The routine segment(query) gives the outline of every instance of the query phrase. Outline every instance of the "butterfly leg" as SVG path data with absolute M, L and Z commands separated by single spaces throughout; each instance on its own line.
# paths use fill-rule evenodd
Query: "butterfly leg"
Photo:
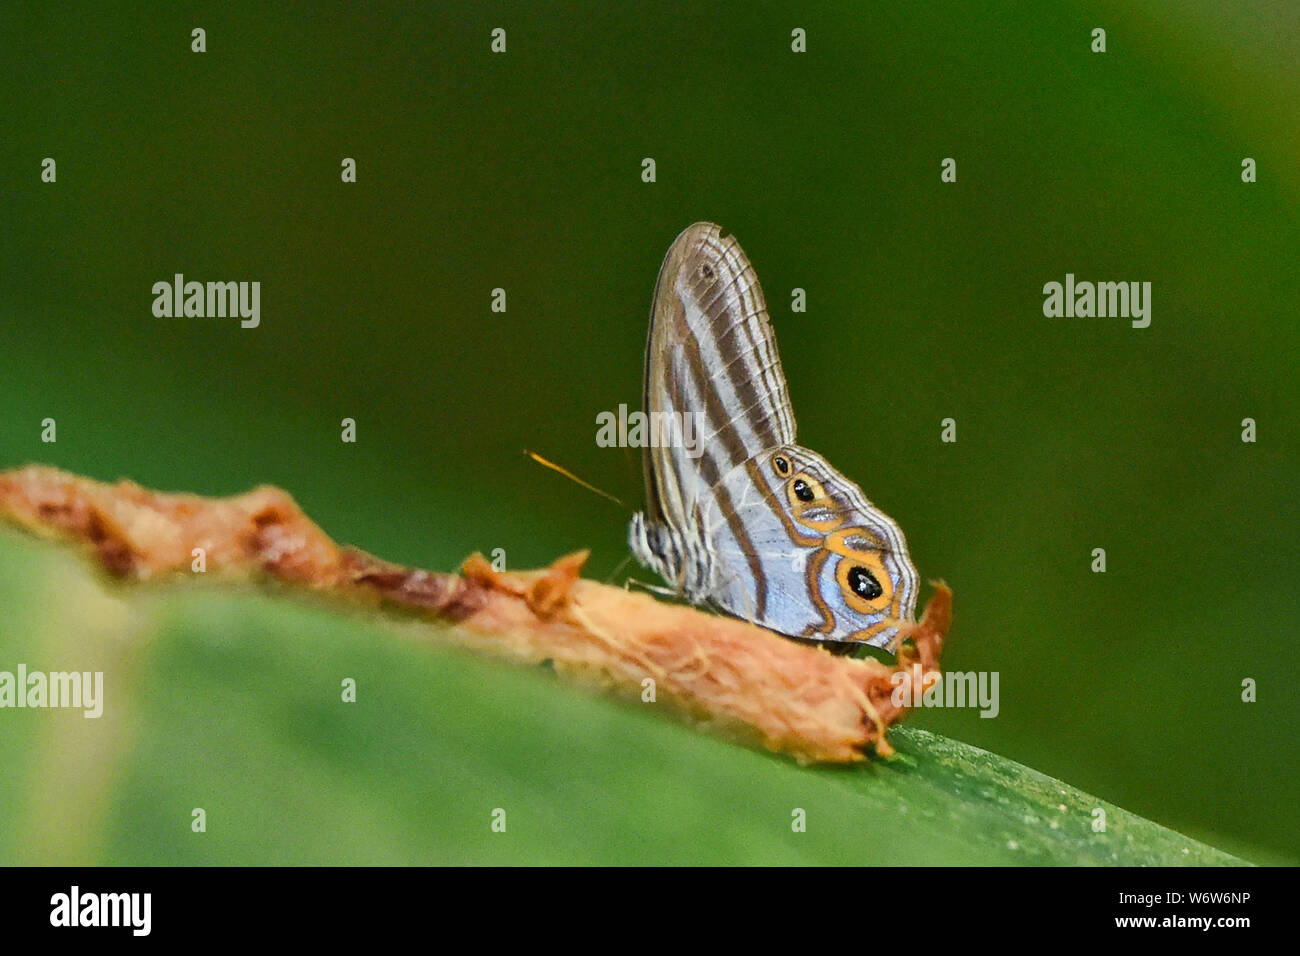
M 631 590 L 634 585 L 638 588 L 651 593 L 680 600 L 682 596 L 681 592 L 676 589 L 665 586 L 648 583 L 632 577 L 629 577 L 624 580 L 624 590 Z
M 622 559 L 610 574 L 603 579 L 603 583 L 610 584 L 624 569 L 632 559 L 632 555 L 629 554 Z

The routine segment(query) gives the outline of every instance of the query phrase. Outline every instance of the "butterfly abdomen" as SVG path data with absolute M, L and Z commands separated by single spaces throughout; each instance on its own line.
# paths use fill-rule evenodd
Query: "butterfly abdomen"
M 642 564 L 657 573 L 690 601 L 699 602 L 710 596 L 713 590 L 713 562 L 703 543 L 689 538 L 669 526 L 648 521 L 643 513 L 634 513 L 629 525 L 628 544 L 633 553 Z

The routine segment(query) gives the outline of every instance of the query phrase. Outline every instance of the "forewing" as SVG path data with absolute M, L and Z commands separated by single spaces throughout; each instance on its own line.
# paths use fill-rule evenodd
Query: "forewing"
M 684 529 L 692 525 L 701 496 L 733 468 L 766 449 L 794 442 L 795 425 L 762 291 L 751 264 L 734 238 L 712 223 L 698 223 L 681 232 L 668 251 L 657 281 L 646 353 L 643 406 L 647 415 L 692 415 L 695 443 L 669 443 L 667 447 L 646 446 L 643 457 L 650 520 Z

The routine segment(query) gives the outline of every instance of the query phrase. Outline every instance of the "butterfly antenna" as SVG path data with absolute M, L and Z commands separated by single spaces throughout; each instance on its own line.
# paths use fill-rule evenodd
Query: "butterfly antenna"
M 538 464 L 557 472 L 592 492 L 593 492 L 623 508 L 627 507 L 622 501 L 613 495 L 600 489 L 578 477 L 563 467 L 546 459 L 530 450 L 525 449 L 525 454 Z

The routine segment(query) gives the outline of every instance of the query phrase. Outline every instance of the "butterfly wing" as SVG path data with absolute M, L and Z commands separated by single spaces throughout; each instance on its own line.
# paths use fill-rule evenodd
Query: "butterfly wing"
M 887 645 L 903 623 L 913 619 L 919 582 L 899 526 L 863 496 L 859 488 L 813 451 L 790 444 L 763 452 L 723 478 L 726 494 L 711 495 L 701 517 L 703 526 L 710 528 L 717 583 L 710 602 L 724 610 L 787 635 L 822 641 Z M 734 508 L 748 540 L 739 540 L 728 531 L 727 508 Z
M 647 442 L 643 459 L 648 501 L 646 514 L 634 516 L 628 540 L 637 558 L 675 584 L 693 601 L 706 601 L 730 613 L 791 636 L 884 645 L 914 611 L 917 578 L 897 525 L 867 501 L 859 489 L 814 453 L 795 445 L 795 424 L 767 310 L 753 267 L 734 238 L 711 223 L 698 223 L 681 232 L 668 251 L 657 282 L 646 353 L 643 408 L 652 419 L 681 422 L 690 416 L 696 441 Z
M 795 426 L 763 296 L 751 265 L 735 238 L 713 223 L 695 223 L 680 234 L 667 252 L 657 282 L 646 351 L 643 408 L 648 415 L 689 416 L 704 429 L 692 448 L 683 441 L 645 449 L 643 461 L 650 521 L 685 530 L 693 525 L 700 498 L 730 470 L 762 451 L 794 441 Z

